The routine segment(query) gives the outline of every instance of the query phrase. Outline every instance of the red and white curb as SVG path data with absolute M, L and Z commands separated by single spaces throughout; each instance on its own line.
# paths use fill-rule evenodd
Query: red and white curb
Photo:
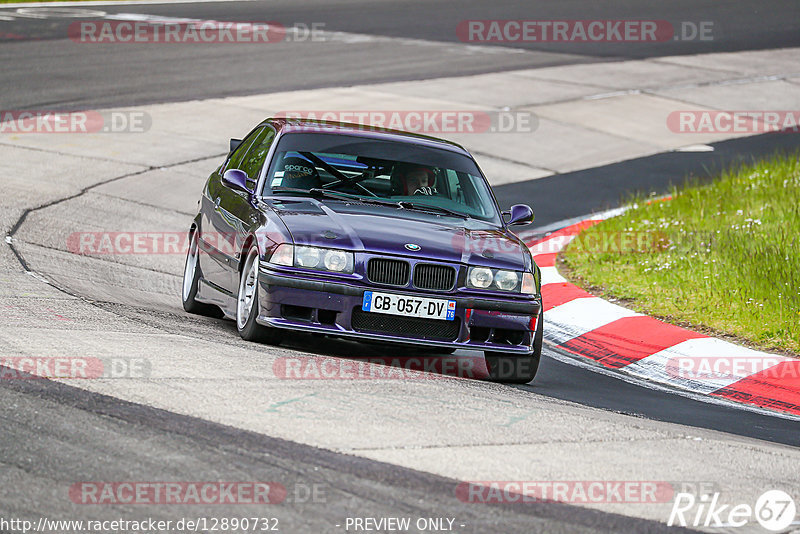
M 800 416 L 800 360 L 753 350 L 666 323 L 601 299 L 570 283 L 556 271 L 555 257 L 578 233 L 608 217 L 602 214 L 565 227 L 537 240 L 527 243 L 542 273 L 542 292 L 545 316 L 545 338 L 561 351 L 592 360 L 606 370 L 685 391 L 719 401 L 730 401 L 791 416 Z

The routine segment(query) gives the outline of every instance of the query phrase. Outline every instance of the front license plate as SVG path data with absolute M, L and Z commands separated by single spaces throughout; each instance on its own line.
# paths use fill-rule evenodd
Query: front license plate
M 456 304 L 455 300 L 435 299 L 369 291 L 364 292 L 362 306 L 363 311 L 411 317 L 415 317 L 444 320 L 455 320 Z

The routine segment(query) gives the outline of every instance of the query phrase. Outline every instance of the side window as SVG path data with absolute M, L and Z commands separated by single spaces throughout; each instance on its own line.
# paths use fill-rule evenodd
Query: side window
M 246 173 L 251 182 L 257 181 L 259 173 L 260 172 L 270 148 L 275 138 L 275 131 L 271 128 L 267 127 L 261 132 L 258 135 L 252 144 L 250 149 L 238 168 L 242 170 Z
M 254 140 L 263 132 L 264 128 L 251 132 L 233 152 L 229 158 L 225 166 L 224 170 L 233 169 L 241 169 L 241 164 L 243 159 L 247 153 L 248 149 L 252 145 Z

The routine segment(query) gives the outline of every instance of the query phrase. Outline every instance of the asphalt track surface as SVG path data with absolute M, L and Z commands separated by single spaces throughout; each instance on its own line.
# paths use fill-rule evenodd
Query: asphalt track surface
M 458 481 L 282 440 L 99 395 L 68 386 L 37 380 L 20 380 L 0 389 L 2 405 L 15 408 L 3 417 L 3 439 L 0 445 L 4 464 L 26 470 L 35 483 L 16 482 L 16 492 L 41 491 L 41 484 L 56 486 L 69 479 L 116 480 L 165 480 L 165 472 L 176 481 L 228 479 L 270 481 L 280 480 L 287 491 L 286 501 L 273 507 L 261 507 L 257 515 L 278 518 L 281 532 L 331 532 L 333 523 L 343 523 L 344 516 L 398 517 L 457 517 L 457 532 L 682 532 L 686 530 L 648 521 L 555 503 L 509 504 L 477 506 L 454 499 L 454 488 Z M 4 516 L 24 516 L 26 511 L 57 518 L 62 509 L 40 509 L 21 495 L 6 495 L 0 508 Z M 252 517 L 248 506 L 192 506 L 193 517 Z M 168 520 L 183 516 L 179 506 L 149 506 L 148 517 Z M 106 510 L 92 510 L 93 518 L 136 516 L 121 506 Z M 47 465 L 31 465 L 30 458 L 46 458 Z M 306 491 L 315 486 L 321 488 L 316 499 Z
M 94 20 L 90 17 L 36 19 L 19 17 L 0 22 L 0 61 L 4 67 L 0 81 L 3 109 L 85 109 L 336 86 L 465 75 L 513 69 L 686 54 L 779 48 L 800 45 L 796 22 L 800 16 L 800 4 L 791 0 L 769 0 L 757 2 L 681 1 L 599 1 L 521 2 L 506 0 L 488 2 L 352 0 L 330 2 L 281 0 L 272 2 L 244 2 L 192 4 L 166 4 L 83 7 L 112 14 L 127 13 L 226 21 L 276 21 L 285 26 L 323 24 L 326 31 L 393 38 L 389 41 L 341 42 L 285 42 L 263 45 L 193 44 L 76 44 L 66 39 L 68 25 L 77 20 Z M 479 43 L 478 49 L 466 52 L 455 30 L 461 21 L 486 19 L 617 20 L 621 19 L 664 20 L 678 28 L 682 22 L 714 24 L 713 41 L 677 40 L 654 43 L 526 43 Z M 409 39 L 435 44 L 410 45 Z M 0 8 L 0 16 L 16 10 Z
M 591 52 L 565 44 L 521 45 L 525 53 L 460 55 L 453 27 L 463 19 L 532 18 L 533 4 L 441 2 L 349 2 L 312 4 L 307 2 L 258 2 L 102 7 L 105 12 L 130 12 L 222 20 L 277 20 L 283 22 L 324 22 L 327 30 L 441 42 L 440 54 L 421 60 L 425 54 L 397 57 L 396 44 L 359 47 L 317 43 L 312 50 L 279 45 L 265 53 L 263 49 L 176 46 L 168 51 L 147 45 L 86 48 L 62 43 L 67 21 L 60 19 L 18 19 L 3 23 L 3 32 L 32 39 L 11 38 L 0 44 L 2 108 L 97 108 L 371 82 L 418 79 L 541 66 L 704 52 L 798 46 L 800 38 L 796 25 L 800 8 L 796 2 L 760 2 L 757 7 L 706 2 L 564 2 L 535 5 L 535 18 L 642 18 L 671 20 L 714 20 L 724 35 L 712 43 L 671 43 L 662 47 L 601 46 Z M 33 380 L 0 382 L 0 403 L 3 407 L 0 448 L 0 510 L 6 515 L 71 513 L 69 505 L 60 510 L 39 508 L 37 495 L 67 480 L 158 479 L 165 471 L 178 480 L 216 479 L 221 473 L 256 479 L 325 483 L 328 493 L 325 506 L 298 502 L 274 511 L 289 531 L 328 531 L 332 517 L 343 517 L 355 509 L 375 515 L 457 516 L 468 532 L 620 532 L 679 531 L 657 523 L 568 505 L 508 506 L 470 506 L 453 499 L 453 480 L 380 462 L 340 454 L 112 398 L 54 382 Z M 616 205 L 633 191 L 665 192 L 678 176 L 707 177 L 713 169 L 740 160 L 800 146 L 799 135 L 767 136 L 719 143 L 712 154 L 666 154 L 495 188 L 500 203 L 506 205 L 521 194 L 540 199 L 533 229 Z M 648 389 L 557 361 L 547 347 L 535 384 L 513 388 L 523 394 L 562 400 L 658 422 L 674 423 L 794 446 L 800 445 L 797 423 Z M 181 311 L 145 310 L 118 304 L 97 304 L 129 317 L 165 318 L 166 328 L 185 328 Z M 199 320 L 196 335 L 235 336 L 231 323 Z M 326 353 L 321 341 L 308 337 L 297 344 L 299 350 Z M 216 508 L 192 513 L 221 516 L 241 511 Z M 170 518 L 180 514 L 167 506 L 149 513 Z M 110 518 L 131 511 L 123 508 L 96 511 Z M 585 194 L 569 196 L 578 187 Z

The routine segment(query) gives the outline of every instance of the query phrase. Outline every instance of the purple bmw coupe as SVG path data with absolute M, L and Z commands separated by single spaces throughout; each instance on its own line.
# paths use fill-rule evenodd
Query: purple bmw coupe
M 191 224 L 182 291 L 183 306 L 187 312 L 233 318 L 243 339 L 277 344 L 294 330 L 414 347 L 442 354 L 460 349 L 483 350 L 491 380 L 526 384 L 535 377 L 541 353 L 543 325 L 540 272 L 526 246 L 508 227 L 531 222 L 534 216 L 529 206 L 518 204 L 502 214 L 487 182 L 471 155 L 457 144 L 426 136 L 359 125 L 275 118 L 263 121 L 242 140 L 231 139 L 229 156 L 205 183 L 197 215 Z

